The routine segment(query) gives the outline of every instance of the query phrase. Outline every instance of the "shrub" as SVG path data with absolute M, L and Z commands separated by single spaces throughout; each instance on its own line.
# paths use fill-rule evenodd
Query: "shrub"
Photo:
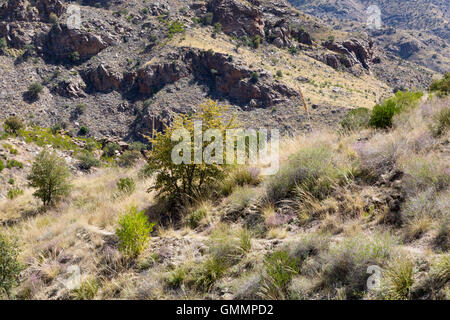
M 7 193 L 7 198 L 12 200 L 13 199 L 23 194 L 25 192 L 21 189 L 17 188 L 11 188 Z
M 75 114 L 79 116 L 80 115 L 84 114 L 86 110 L 86 105 L 81 103 L 82 104 L 77 104 L 75 107 Z
M 171 23 L 169 27 L 169 37 L 172 38 L 175 34 L 180 33 L 184 33 L 186 29 L 186 28 L 183 23 L 177 20 Z
M 266 256 L 264 262 L 264 267 L 262 277 L 262 286 L 260 294 L 264 299 L 284 299 L 286 290 L 293 276 L 299 273 L 297 260 L 289 256 L 288 252 L 280 250 L 282 251 L 276 251 Z
M 107 157 L 114 157 L 116 153 L 116 151 L 118 151 L 121 149 L 119 145 L 117 143 L 113 143 L 111 142 L 107 144 L 106 144 L 103 149 L 103 155 Z
M 42 91 L 43 91 L 43 86 L 38 82 L 34 82 L 28 87 L 28 91 L 27 91 L 31 98 L 37 99 Z
M 226 168 L 219 164 L 199 164 L 191 163 L 194 153 L 193 148 L 193 144 L 189 144 L 190 140 L 181 142 L 184 148 L 179 149 L 179 141 L 172 141 L 172 134 L 178 129 L 186 129 L 191 138 L 194 133 L 194 120 L 203 121 L 202 133 L 209 129 L 218 129 L 224 137 L 225 131 L 234 127 L 234 118 L 227 121 L 222 118 L 227 107 L 218 105 L 214 100 L 207 100 L 205 103 L 199 106 L 199 110 L 196 114 L 178 115 L 174 120 L 172 127 L 168 127 L 162 132 L 155 132 L 154 138 L 150 140 L 152 144 L 152 149 L 148 156 L 148 167 L 150 171 L 156 173 L 156 180 L 151 189 L 158 190 L 158 197 L 167 197 L 178 200 L 191 202 L 196 197 L 210 190 L 206 188 L 225 176 Z M 192 156 L 187 159 L 185 158 L 180 164 L 176 164 L 172 159 L 172 154 L 177 152 Z M 202 149 L 205 148 L 208 143 L 204 142 Z
M 52 24 L 58 24 L 58 17 L 55 13 L 51 12 L 53 13 L 50 13 L 49 18 L 49 22 Z
M 78 135 L 83 136 L 87 135 L 89 131 L 87 127 L 83 126 L 81 126 L 79 130 Z
M 4 52 L 5 48 L 6 50 L 8 46 L 7 43 L 6 38 L 2 37 L 4 38 L 0 38 L 0 52 Z
M 437 80 L 433 82 L 430 86 L 429 90 L 433 92 L 437 92 L 441 95 L 448 95 L 450 91 L 450 72 L 447 72 L 441 80 Z
M 54 153 L 44 150 L 43 149 L 36 157 L 31 169 L 31 173 L 27 178 L 29 181 L 29 185 L 37 189 L 34 194 L 34 196 L 41 199 L 45 206 L 55 204 L 70 193 L 71 186 L 68 181 L 70 176 L 70 172 L 64 159 L 59 157 Z
M 347 114 L 341 122 L 341 126 L 346 130 L 355 130 L 366 127 L 369 125 L 370 115 L 369 109 L 365 108 L 358 108 L 348 112 Z
M 259 175 L 259 170 L 256 168 L 250 168 L 243 166 L 239 166 L 233 170 L 227 175 L 225 179 L 223 179 L 220 185 L 220 190 L 223 195 L 227 196 L 231 194 L 237 185 L 238 186 L 253 185 L 257 185 L 261 182 L 261 178 Z
M 118 161 L 118 165 L 122 167 L 132 167 L 141 156 L 141 154 L 139 151 L 133 150 L 127 150 L 119 157 Z
M 0 172 L 2 172 L 2 171 L 5 167 L 2 159 L 0 159 Z
M 255 72 L 252 72 L 250 76 L 250 81 L 253 83 L 257 83 L 259 81 L 259 77 L 260 77 L 259 73 Z
M 98 281 L 95 279 L 87 279 L 82 282 L 79 288 L 74 290 L 72 294 L 75 300 L 90 300 L 94 299 L 97 294 L 99 287 Z
M 17 247 L 17 243 L 12 239 L 0 233 L 0 293 L 6 294 L 9 299 L 11 291 L 18 283 L 19 279 L 19 275 L 22 269 L 22 266 L 18 260 L 19 252 Z
M 385 291 L 386 289 L 385 297 L 390 299 L 399 300 L 403 300 L 409 298 L 411 288 L 414 283 L 414 265 L 412 261 L 405 257 L 403 258 L 398 258 L 390 264 L 389 268 L 383 273 L 385 284 L 384 282 Z
M 14 168 L 24 169 L 23 168 L 23 163 L 22 163 L 19 161 L 12 159 L 13 160 L 8 160 L 7 163 L 6 167 L 9 169 Z
M 222 30 L 222 24 L 220 23 L 215 23 L 214 26 L 214 32 L 216 33 L 220 33 Z
M 130 177 L 126 177 L 128 178 L 120 178 L 118 182 L 117 183 L 117 187 L 122 193 L 126 193 L 129 194 L 133 193 L 136 187 L 136 185 L 134 179 Z
M 204 25 L 212 25 L 213 17 L 213 13 L 209 12 L 207 13 L 202 17 L 202 21 Z
M 330 191 L 332 185 L 338 177 L 338 169 L 332 160 L 332 153 L 330 149 L 325 146 L 317 146 L 315 147 L 305 148 L 290 157 L 287 164 L 284 165 L 279 172 L 268 180 L 265 187 L 266 191 L 266 199 L 274 203 L 284 199 L 291 195 L 297 186 L 310 193 L 315 197 L 321 199 L 325 197 Z
M 145 144 L 141 142 L 137 141 L 134 141 L 130 146 L 130 150 L 135 151 L 141 152 L 147 150 L 148 148 L 149 147 Z
M 385 235 L 377 235 L 371 238 L 357 236 L 346 239 L 320 256 L 325 262 L 322 273 L 322 285 L 330 289 L 335 289 L 340 288 L 344 289 L 347 298 L 359 298 L 364 295 L 367 277 L 367 268 L 372 265 L 384 266 L 391 256 L 391 253 L 394 242 L 388 234 Z
M 251 45 L 254 49 L 258 49 L 261 43 L 261 37 L 259 35 L 255 35 L 255 37 L 254 35 L 251 41 Z
M 450 127 L 450 107 L 446 107 L 442 109 L 439 112 L 433 116 L 433 123 L 431 126 L 431 130 L 434 137 L 439 137 L 445 135 L 448 131 Z
M 179 267 L 172 271 L 166 280 L 168 286 L 174 289 L 176 289 L 180 287 L 187 277 L 187 274 L 185 268 L 181 267 Z
M 69 60 L 75 63 L 79 61 L 80 61 L 80 54 L 76 51 L 73 52 L 68 56 Z
M 13 116 L 6 119 L 4 123 L 4 128 L 7 133 L 12 134 L 17 134 L 20 129 L 24 128 L 24 125 L 22 121 L 17 117 Z
M 78 165 L 81 170 L 89 170 L 93 167 L 99 167 L 101 164 L 100 160 L 99 160 L 90 152 L 85 152 L 78 156 L 79 163 Z
M 187 216 L 186 221 L 190 228 L 194 229 L 197 228 L 201 220 L 207 216 L 207 211 L 204 209 L 206 208 L 199 208 Z
M 280 70 L 279 69 L 276 73 L 277 78 L 278 77 L 282 77 L 283 75 L 282 71 Z
M 395 115 L 412 108 L 416 106 L 423 95 L 423 92 L 408 92 L 398 91 L 395 96 L 389 99 L 384 101 L 381 105 L 377 105 L 373 108 L 369 124 L 377 128 L 387 128 L 392 126 L 392 120 Z
M 149 222 L 144 210 L 140 212 L 137 211 L 136 207 L 132 207 L 128 212 L 119 219 L 119 226 L 116 230 L 116 233 L 119 238 L 119 250 L 129 257 L 136 257 L 147 247 L 154 224 Z

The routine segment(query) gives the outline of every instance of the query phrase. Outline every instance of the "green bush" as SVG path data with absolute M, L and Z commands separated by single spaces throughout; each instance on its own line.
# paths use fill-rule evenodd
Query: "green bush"
M 6 38 L 2 37 L 4 38 L 0 38 L 0 52 L 4 52 L 5 48 L 6 50 L 8 46 L 7 43 Z
M 27 91 L 30 96 L 31 97 L 35 99 L 39 97 L 40 94 L 43 90 L 43 86 L 38 82 L 34 82 L 28 87 L 28 91 Z
M 288 252 L 280 250 L 282 251 L 276 251 L 270 254 L 265 257 L 262 277 L 262 286 L 260 294 L 264 299 L 284 299 L 286 290 L 293 276 L 299 273 L 298 260 L 289 256 Z
M 177 130 L 182 128 L 187 130 L 192 137 L 194 130 L 194 120 L 203 121 L 202 133 L 209 129 L 217 129 L 224 135 L 227 129 L 231 129 L 235 127 L 234 122 L 234 117 L 229 120 L 224 119 L 223 115 L 228 107 L 218 105 L 218 103 L 212 100 L 208 100 L 203 104 L 201 104 L 196 114 L 179 115 L 174 119 L 172 127 L 166 127 L 165 132 L 155 132 L 154 138 L 150 140 L 152 144 L 152 149 L 148 156 L 148 168 L 150 172 L 156 173 L 156 179 L 154 184 L 151 189 L 158 190 L 158 197 L 167 197 L 179 201 L 183 201 L 192 202 L 195 198 L 211 190 L 208 187 L 224 177 L 226 172 L 225 166 L 218 164 L 191 164 L 192 158 L 177 164 L 172 159 L 172 153 L 180 142 L 172 140 L 172 134 Z M 209 143 L 205 142 L 202 146 L 202 149 Z M 189 151 L 193 155 L 193 145 Z M 182 148 L 180 151 L 185 152 Z
M 5 294 L 9 298 L 12 290 L 18 283 L 19 279 L 19 275 L 22 269 L 22 266 L 18 259 L 19 253 L 18 247 L 16 242 L 8 237 L 0 233 L 0 298 L 1 294 Z
M 71 186 L 68 181 L 70 176 L 70 172 L 64 159 L 57 156 L 57 155 L 46 150 L 42 150 L 36 157 L 31 169 L 31 173 L 27 178 L 29 181 L 29 185 L 37 189 L 34 194 L 34 196 L 41 199 L 45 206 L 55 204 L 70 193 Z
M 10 117 L 5 120 L 4 124 L 4 128 L 7 133 L 13 134 L 17 134 L 20 129 L 24 128 L 24 124 L 23 123 L 19 118 L 14 116 L 15 117 Z
M 119 239 L 119 250 L 129 257 L 136 257 L 147 247 L 154 224 L 149 222 L 147 217 L 145 214 L 145 210 L 140 212 L 137 211 L 136 207 L 132 207 L 128 212 L 119 219 L 119 227 L 116 229 L 116 233 Z
M 373 108 L 371 116 L 369 122 L 370 125 L 377 128 L 387 128 L 392 126 L 392 122 L 394 115 L 401 113 L 417 106 L 423 94 L 422 92 L 416 92 L 398 91 L 395 96 L 389 99 L 384 101 L 381 105 L 377 105 Z
M 434 137 L 438 137 L 443 135 L 446 134 L 450 127 L 450 107 L 446 107 L 442 109 L 439 112 L 433 116 L 433 122 L 431 126 L 431 130 Z
M 8 160 L 7 163 L 6 167 L 9 169 L 14 168 L 24 169 L 23 168 L 23 163 L 22 163 L 19 161 L 12 159 L 13 160 Z
M 118 151 L 121 149 L 119 145 L 117 143 L 113 143 L 111 142 L 107 144 L 106 144 L 103 149 L 103 155 L 106 157 L 114 157 L 116 153 L 116 151 Z
M 213 19 L 213 13 L 209 12 L 207 13 L 202 17 L 202 21 L 204 25 L 212 25 Z
M 86 105 L 81 103 L 82 104 L 77 104 L 75 107 L 75 114 L 79 116 L 80 115 L 84 114 L 86 110 L 87 106 Z
M 265 186 L 266 192 L 266 199 L 273 203 L 288 198 L 298 187 L 309 193 L 316 198 L 321 199 L 325 198 L 329 193 L 333 184 L 338 180 L 340 173 L 339 168 L 333 163 L 332 152 L 329 148 L 324 145 L 302 149 L 290 157 L 287 164 L 275 175 L 268 179 Z
M 25 192 L 21 189 L 17 188 L 13 188 L 9 190 L 8 190 L 7 194 L 7 198 L 12 200 L 13 199 L 23 194 Z
M 75 63 L 79 61 L 80 61 L 80 54 L 76 51 L 74 52 L 73 52 L 68 56 L 69 60 Z
M 362 128 L 368 127 L 370 118 L 370 113 L 369 109 L 365 108 L 358 108 L 348 112 L 347 114 L 341 122 L 341 125 L 343 129 L 348 130 L 356 130 Z
M 190 228 L 194 229 L 197 228 L 201 220 L 207 216 L 207 211 L 203 208 L 199 208 L 187 216 L 186 221 L 186 222 Z
M 80 169 L 85 170 L 89 170 L 93 167 L 99 167 L 101 164 L 100 160 L 97 159 L 92 153 L 88 152 L 84 152 L 78 156 L 79 164 L 78 164 Z
M 0 172 L 2 172 L 2 171 L 5 167 L 2 159 L 0 159 Z
M 119 158 L 117 162 L 119 166 L 124 167 L 132 167 L 141 156 L 141 154 L 139 151 L 133 150 L 126 150 Z
M 144 151 L 148 149 L 148 146 L 144 143 L 138 141 L 134 141 L 136 142 L 131 143 L 130 148 L 130 150 L 134 151 L 138 151 L 140 152 Z
M 79 130 L 78 135 L 83 136 L 87 135 L 89 131 L 87 127 L 83 126 L 81 126 Z
M 408 299 L 410 296 L 410 292 L 411 288 L 414 283 L 414 265 L 412 261 L 405 257 L 403 258 L 399 258 L 392 262 L 388 268 L 383 274 L 384 278 L 384 285 L 386 292 L 385 297 L 389 299 L 400 300 Z
M 129 194 L 133 193 L 136 187 L 135 181 L 130 177 L 126 177 L 128 178 L 120 178 L 118 182 L 117 183 L 117 188 L 123 193 Z
M 430 91 L 434 92 L 438 92 L 438 94 L 443 95 L 448 95 L 450 91 L 450 72 L 447 72 L 441 80 L 437 80 L 432 83 L 429 89 Z

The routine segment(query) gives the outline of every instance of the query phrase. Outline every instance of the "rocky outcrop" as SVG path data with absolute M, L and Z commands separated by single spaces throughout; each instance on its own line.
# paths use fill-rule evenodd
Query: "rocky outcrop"
M 38 19 L 39 12 L 37 8 L 31 6 L 28 0 L 9 0 L 3 4 L 0 8 L 0 18 L 5 21 L 37 21 Z
M 174 62 L 161 63 L 157 64 L 149 65 L 137 71 L 137 83 L 140 93 L 146 95 L 151 94 L 159 90 L 167 84 L 173 83 L 186 76 L 190 73 L 184 64 L 180 63 L 174 61 Z
M 213 23 L 221 23 L 223 32 L 227 34 L 239 37 L 246 35 L 247 36 L 257 36 L 264 37 L 264 20 L 262 11 L 249 2 L 238 0 L 211 0 L 209 3 L 209 9 L 213 14 Z
M 46 45 L 47 54 L 53 58 L 60 59 L 65 59 L 75 52 L 78 52 L 81 59 L 87 59 L 97 54 L 104 49 L 113 44 L 113 41 L 110 37 L 95 35 L 83 30 L 73 29 L 68 28 L 66 25 L 58 25 L 53 26 L 47 36 Z
M 398 45 L 398 53 L 401 58 L 406 59 L 408 58 L 420 50 L 418 41 L 413 40 L 409 40 L 411 41 L 406 41 Z
M 285 19 L 281 19 L 274 22 L 266 22 L 266 36 L 272 43 L 278 47 L 284 47 L 293 45 L 293 41 L 296 40 L 300 43 L 310 45 L 312 44 L 312 39 L 309 33 L 308 33 L 302 28 L 293 26 L 290 22 Z
M 338 60 L 347 67 L 350 67 L 358 63 L 359 63 L 366 69 L 370 69 L 369 65 L 372 59 L 373 53 L 373 42 L 364 43 L 363 41 L 355 39 L 349 39 L 341 43 L 337 43 L 333 41 L 328 41 L 323 43 L 324 47 L 332 51 L 339 53 L 343 58 Z M 330 61 L 335 59 L 326 57 L 326 61 Z M 333 60 L 333 65 L 335 64 Z
M 61 1 L 57 0 L 38 0 L 31 3 L 27 0 L 9 0 L 0 7 L 0 18 L 5 21 L 37 21 L 41 19 L 47 20 L 52 13 L 59 17 L 63 13 L 64 7 Z
M 57 83 L 57 84 L 52 91 L 60 95 L 61 96 L 69 98 L 81 98 L 86 97 L 85 91 L 86 87 L 86 85 L 79 75 L 77 77 L 69 79 L 64 79 Z
M 14 22 L 0 22 L 0 38 L 5 38 L 7 42 L 10 47 L 19 48 L 23 48 L 24 46 L 32 43 L 36 33 L 34 28 L 32 24 L 28 22 L 20 22 L 22 23 Z
M 112 68 L 103 64 L 101 64 L 96 67 L 89 69 L 85 72 L 83 72 L 83 76 L 85 80 L 94 91 L 103 92 L 107 92 L 112 90 L 116 90 L 120 89 L 122 85 L 123 77 L 119 72 L 112 70 Z

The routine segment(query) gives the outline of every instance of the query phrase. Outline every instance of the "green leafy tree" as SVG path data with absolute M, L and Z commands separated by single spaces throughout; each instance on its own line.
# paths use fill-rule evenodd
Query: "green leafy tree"
M 225 131 L 235 127 L 235 117 L 228 120 L 224 120 L 224 114 L 228 107 L 226 106 L 221 106 L 215 101 L 208 99 L 205 103 L 201 104 L 197 113 L 184 115 L 179 115 L 175 118 L 172 127 L 166 127 L 164 132 L 154 132 L 154 137 L 149 139 L 152 144 L 152 149 L 148 156 L 148 170 L 156 174 L 156 180 L 154 186 L 149 190 L 157 190 L 159 195 L 163 197 L 167 196 L 176 200 L 186 200 L 191 201 L 193 197 L 203 194 L 208 185 L 219 179 L 224 177 L 226 170 L 225 166 L 218 164 L 196 164 L 192 161 L 188 164 L 182 163 L 176 165 L 172 159 L 172 151 L 179 141 L 172 141 L 172 134 L 178 129 L 185 129 L 190 133 L 192 143 L 194 138 L 194 121 L 201 121 L 203 134 L 207 129 L 217 129 L 221 131 L 223 136 L 225 136 Z M 194 155 L 194 143 L 191 144 L 191 156 Z M 203 149 L 208 143 L 204 142 Z
M 22 270 L 22 266 L 18 259 L 19 251 L 17 245 L 17 243 L 8 237 L 0 233 L 0 298 L 2 293 L 7 295 L 10 299 L 11 291 L 18 283 L 18 279 L 19 275 Z
M 70 172 L 64 159 L 60 158 L 54 153 L 44 150 L 36 156 L 36 157 L 32 167 L 30 175 L 28 177 L 29 185 L 37 189 L 34 194 L 34 196 L 42 200 L 45 206 L 55 204 L 70 193 L 71 186 L 68 180 L 70 176 Z

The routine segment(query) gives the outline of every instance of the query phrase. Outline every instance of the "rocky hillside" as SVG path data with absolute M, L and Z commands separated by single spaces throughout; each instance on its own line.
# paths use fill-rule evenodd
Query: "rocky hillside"
M 324 1 L 290 0 L 293 5 L 304 12 L 322 19 L 331 25 L 337 30 L 343 30 L 347 32 L 368 32 L 372 37 L 377 45 L 389 52 L 403 59 L 414 62 L 440 72 L 447 72 L 450 60 L 449 35 L 449 25 L 450 11 L 448 1 L 444 0 L 436 0 L 386 1 L 382 0 L 374 1 L 359 0 L 355 1 Z M 381 12 L 382 25 L 380 29 L 368 31 L 366 23 L 369 16 L 366 10 L 372 5 L 377 5 Z
M 80 26 L 73 27 L 74 13 L 67 8 L 75 3 L 58 0 L 9 0 L 2 2 L 0 9 L 0 38 L 2 42 L 0 65 L 3 76 L 0 82 L 0 117 L 4 119 L 12 115 L 20 116 L 24 121 L 46 127 L 58 124 L 75 136 L 83 126 L 87 128 L 89 135 L 100 137 L 110 136 L 128 140 L 139 140 L 154 129 L 160 130 L 165 123 L 170 123 L 175 113 L 190 113 L 206 96 L 231 104 L 231 112 L 236 113 L 244 126 L 277 126 L 283 133 L 310 130 L 312 123 L 317 126 L 335 125 L 351 108 L 373 105 L 396 89 L 427 87 L 435 72 L 396 58 L 366 35 L 339 31 L 293 7 L 285 1 L 255 0 L 250 1 L 234 0 L 189 1 L 167 0 L 150 3 L 143 1 L 82 1 L 77 4 L 80 9 Z

